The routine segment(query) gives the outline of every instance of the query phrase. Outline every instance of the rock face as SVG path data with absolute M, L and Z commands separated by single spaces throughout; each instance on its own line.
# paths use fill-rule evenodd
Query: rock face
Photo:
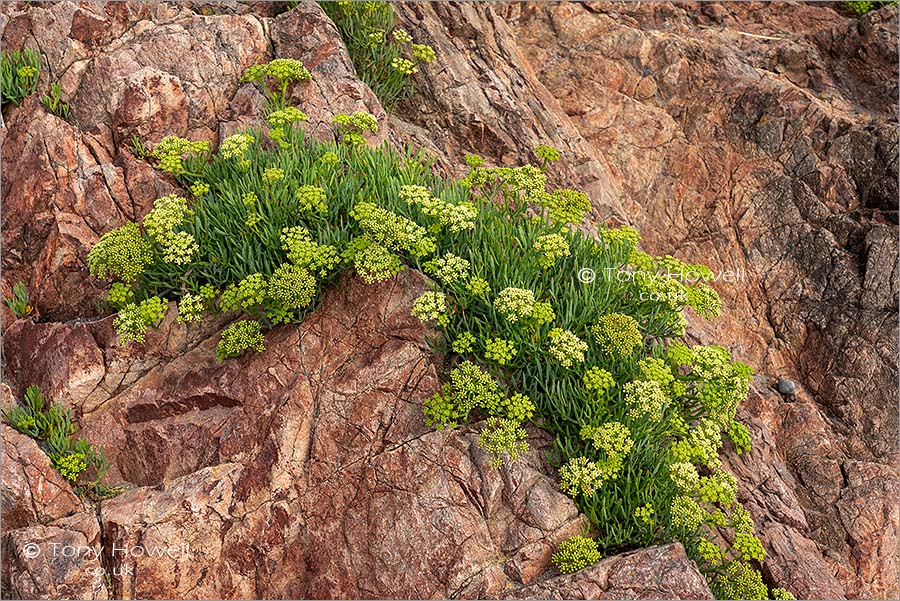
M 418 95 L 403 117 L 432 130 L 441 130 L 444 153 L 455 159 L 468 152 L 482 153 L 502 164 L 516 163 L 538 143 L 551 142 L 566 155 L 557 170 L 557 183 L 588 190 L 597 222 L 634 224 L 644 235 L 644 249 L 710 265 L 722 278 L 713 284 L 724 301 L 725 315 L 712 323 L 693 322 L 690 329 L 704 343 L 727 344 L 735 355 L 765 374 L 743 417 L 753 421 L 756 452 L 731 463 L 744 479 L 743 496 L 754 506 L 774 569 L 768 576 L 807 597 L 897 597 L 897 355 L 898 351 L 897 152 L 897 10 L 876 11 L 856 21 L 827 6 L 802 3 L 587 3 L 486 5 L 406 4 L 400 9 L 406 28 L 440 48 L 440 64 L 424 66 Z M 770 384 L 787 376 L 799 382 L 791 399 L 772 393 Z
M 153 143 L 168 134 L 217 141 L 258 118 L 264 97 L 239 77 L 246 67 L 278 56 L 302 59 L 314 77 L 290 92 L 309 117 L 310 134 L 329 137 L 332 114 L 367 109 L 384 123 L 379 140 L 426 146 L 446 173 L 458 173 L 462 154 L 473 151 L 503 165 L 519 164 L 540 143 L 551 142 L 563 152 L 554 183 L 584 189 L 592 199 L 591 223 L 634 223 L 644 235 L 644 248 L 736 274 L 714 283 L 726 306 L 722 319 L 690 326 L 701 342 L 724 344 L 761 373 L 740 417 L 751 427 L 753 451 L 725 457 L 767 548 L 764 578 L 805 598 L 896 598 L 898 522 L 897 441 L 897 12 L 885 8 L 856 21 L 824 5 L 714 3 L 394 4 L 404 27 L 436 49 L 440 61 L 421 68 L 415 96 L 390 117 L 357 76 L 333 24 L 313 2 L 285 11 L 276 3 L 2 3 L 3 48 L 37 47 L 42 55 L 41 92 L 57 80 L 73 112 L 66 122 L 42 109 L 37 94 L 3 113 L 3 293 L 23 280 L 43 321 L 15 320 L 3 309 L 4 380 L 18 397 L 30 383 L 73 410 L 87 437 L 105 447 L 113 465 L 109 478 L 138 486 L 89 513 L 31 440 L 3 429 L 4 590 L 21 597 L 356 597 L 707 598 L 710 593 L 677 544 L 638 551 L 566 577 L 545 573 L 554 543 L 579 530 L 581 520 L 540 457 L 547 440 L 533 432 L 533 452 L 506 471 L 491 468 L 471 431 L 433 433 L 423 425 L 420 405 L 439 385 L 418 323 L 408 317 L 409 302 L 424 283 L 411 273 L 375 290 L 346 278 L 303 325 L 270 332 L 266 353 L 219 365 L 212 359 L 220 322 L 186 328 L 171 315 L 145 344 L 121 348 L 97 305 L 102 293 L 86 272 L 86 253 L 105 231 L 144 214 L 175 185 L 129 150 L 134 136 Z M 72 557 L 53 557 L 54 543 L 92 550 Z M 787 377 L 797 383 L 793 394 L 779 395 L 771 386 Z M 122 547 L 170 550 L 152 557 L 124 552 Z M 29 541 L 40 545 L 37 557 L 23 552 Z

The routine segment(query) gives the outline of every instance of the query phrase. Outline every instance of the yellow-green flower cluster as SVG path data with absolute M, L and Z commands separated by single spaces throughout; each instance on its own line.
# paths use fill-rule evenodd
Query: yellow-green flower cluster
M 169 263 L 183 265 L 189 263 L 199 248 L 193 236 L 187 232 L 181 231 L 176 232 L 175 228 L 183 224 L 192 213 L 188 208 L 186 199 L 174 194 L 155 200 L 153 209 L 146 215 L 143 221 L 144 228 L 150 238 L 158 244 L 163 252 L 163 260 Z
M 587 343 L 583 341 L 571 331 L 558 328 L 554 328 L 549 331 L 548 335 L 550 342 L 548 352 L 562 367 L 569 368 L 575 364 L 584 362 L 584 354 L 588 349 Z
M 283 109 L 272 111 L 266 116 L 266 120 L 269 125 L 274 128 L 282 128 L 287 125 L 290 125 L 297 122 L 304 122 L 308 121 L 308 116 L 302 111 L 292 106 L 288 106 Z
M 544 162 L 554 162 L 559 160 L 561 156 L 558 150 L 550 145 L 542 144 L 534 148 L 535 155 Z
M 158 297 L 151 297 L 139 303 L 129 303 L 122 308 L 114 319 L 113 324 L 115 330 L 119 336 L 122 344 L 126 345 L 132 342 L 144 343 L 148 328 L 157 324 L 164 318 L 167 307 L 166 301 Z
M 594 392 L 597 398 L 601 397 L 606 391 L 614 387 L 616 383 L 611 373 L 599 367 L 592 367 L 586 371 L 583 377 L 584 386 L 590 391 Z
M 252 135 L 244 133 L 239 133 L 228 137 L 223 140 L 220 145 L 219 152 L 222 157 L 226 159 L 243 158 L 244 154 L 249 150 L 250 146 L 254 143 L 255 139 Z
M 603 351 L 611 355 L 623 357 L 631 354 L 642 345 L 642 337 L 639 330 L 637 321 L 630 316 L 619 313 L 613 313 L 602 317 L 597 325 L 592 326 L 591 330 L 596 342 Z
M 247 69 L 242 77 L 242 81 L 247 82 L 261 82 L 267 77 L 274 77 L 278 82 L 279 86 L 284 86 L 292 81 L 305 80 L 311 80 L 311 75 L 300 60 L 279 58 L 273 60 L 266 64 L 260 64 L 254 65 Z
M 291 310 L 304 308 L 310 304 L 316 293 L 316 281 L 307 269 L 294 264 L 286 263 L 276 268 L 268 280 L 266 294 L 282 308 Z
M 599 562 L 602 556 L 598 549 L 596 542 L 592 539 L 577 535 L 560 544 L 559 549 L 552 555 L 552 561 L 559 571 L 564 574 L 572 573 Z
M 697 530 L 703 522 L 704 518 L 704 512 L 697 502 L 691 497 L 684 495 L 679 495 L 673 498 L 671 505 L 671 517 L 673 525 L 692 532 Z
M 485 279 L 478 277 L 472 277 L 466 285 L 466 290 L 474 296 L 483 296 L 491 291 L 490 284 Z
M 615 228 L 609 228 L 601 226 L 597 231 L 599 239 L 609 245 L 619 245 L 634 248 L 641 239 L 640 234 L 633 228 L 626 226 Z
M 152 154 L 159 162 L 159 168 L 164 171 L 177 175 L 184 173 L 183 158 L 190 154 L 199 154 L 208 152 L 209 148 L 209 142 L 205 141 L 192 141 L 176 136 L 167 136 L 154 146 Z
M 705 539 L 700 539 L 697 546 L 697 550 L 699 555 L 705 563 L 711 566 L 718 566 L 725 558 L 725 553 L 717 544 Z
M 237 357 L 247 350 L 252 349 L 262 353 L 265 349 L 264 340 L 260 322 L 253 320 L 243 320 L 231 324 L 223 330 L 220 341 L 216 350 L 216 358 L 220 362 L 227 358 Z
M 415 185 L 406 185 L 401 187 L 399 194 L 400 199 L 405 201 L 409 206 L 418 206 L 426 217 L 438 220 L 439 223 L 453 233 L 474 229 L 477 216 L 477 210 L 473 204 L 466 202 L 456 204 L 448 203 L 434 196 L 427 187 Z
M 434 50 L 431 46 L 422 44 L 413 44 L 411 45 L 413 59 L 418 63 L 423 63 L 428 64 L 436 59 L 436 55 Z
M 605 471 L 601 466 L 585 457 L 577 457 L 571 459 L 559 469 L 560 486 L 563 491 L 574 497 L 580 494 L 589 497 L 601 486 L 605 478 Z
M 723 471 L 716 471 L 712 475 L 699 478 L 696 489 L 700 499 L 704 502 L 722 505 L 727 508 L 731 507 L 736 501 L 737 484 L 733 475 Z
M 426 424 L 430 427 L 455 427 L 458 419 L 466 417 L 473 408 L 480 407 L 486 409 L 499 407 L 502 397 L 499 386 L 493 378 L 470 361 L 465 361 L 451 372 L 450 381 L 443 385 L 441 391 L 424 402 L 423 412 L 426 417 Z
M 464 332 L 456 338 L 452 344 L 452 349 L 455 353 L 462 354 L 472 352 L 476 340 L 474 336 L 471 332 Z
M 765 553 L 760 540 L 755 536 L 751 534 L 743 532 L 737 532 L 734 542 L 732 546 L 740 558 L 747 561 L 755 560 L 758 561 L 763 561 L 765 557 Z
M 714 420 L 707 418 L 703 418 L 694 426 L 690 428 L 685 438 L 674 443 L 671 448 L 674 457 L 680 461 L 688 461 L 693 463 L 706 465 L 712 469 L 719 466 L 718 450 L 721 446 L 721 432 L 719 424 Z
M 591 440 L 593 448 L 605 454 L 605 459 L 597 463 L 603 470 L 603 480 L 612 480 L 618 478 L 624 463 L 625 458 L 633 447 L 634 442 L 629 429 L 623 423 L 612 421 L 597 427 L 584 426 L 580 432 L 582 440 Z
M 485 168 L 474 165 L 463 182 L 472 187 L 486 186 L 490 184 L 498 184 L 511 195 L 520 195 L 527 202 L 546 196 L 546 176 L 542 170 L 532 165 L 527 165 L 515 168 L 501 167 Z
M 535 302 L 530 317 L 535 324 L 540 325 L 552 322 L 556 317 L 555 313 L 551 305 L 546 302 Z
M 27 79 L 37 76 L 38 70 L 34 66 L 28 65 L 23 65 L 18 68 L 16 72 L 18 76 L 22 78 Z
M 378 132 L 377 119 L 369 113 L 362 111 L 357 111 L 349 115 L 341 113 L 336 115 L 332 118 L 332 122 L 336 129 L 342 141 L 349 146 L 361 146 L 366 144 L 365 132 Z
M 321 245 L 314 241 L 308 230 L 301 226 L 283 228 L 281 236 L 282 247 L 287 253 L 287 258 L 291 263 L 324 277 L 331 273 L 340 262 L 340 256 L 335 248 L 329 245 Z
M 485 359 L 493 361 L 501 365 L 505 365 L 512 360 L 517 353 L 515 346 L 511 341 L 497 338 L 492 338 L 485 341 Z
M 726 565 L 724 573 L 717 576 L 714 582 L 717 598 L 728 599 L 759 600 L 768 599 L 768 589 L 762 580 L 761 573 L 743 561 L 731 561 Z
M 185 293 L 180 300 L 178 304 L 178 311 L 177 322 L 184 323 L 193 321 L 197 322 L 201 321 L 202 315 L 206 308 L 207 301 L 203 296 L 190 293 Z
M 394 252 L 405 251 L 416 257 L 422 257 L 432 253 L 436 247 L 435 241 L 427 235 L 426 229 L 414 222 L 369 202 L 360 202 L 349 213 L 372 240 Z
M 328 210 L 326 195 L 323 189 L 319 187 L 310 185 L 303 185 L 298 188 L 296 192 L 296 197 L 299 202 L 299 210 L 301 214 L 315 214 L 322 215 L 327 214 Z
M 656 381 L 636 380 L 626 383 L 623 387 L 625 404 L 628 408 L 628 416 L 633 419 L 638 419 L 645 417 L 651 421 L 657 422 L 662 419 L 663 412 L 669 401 L 669 397 Z
M 509 287 L 502 290 L 497 296 L 494 302 L 495 309 L 511 323 L 515 323 L 531 316 L 535 302 L 535 297 L 533 291 L 526 289 Z
M 647 503 L 647 504 L 637 507 L 634 512 L 634 517 L 646 524 L 653 525 L 654 523 L 654 509 L 651 503 Z
M 394 57 L 391 61 L 391 66 L 394 70 L 403 75 L 411 75 L 417 72 L 417 68 L 413 62 L 407 59 L 400 57 Z
M 124 282 L 133 282 L 153 262 L 152 245 L 141 233 L 138 225 L 134 223 L 128 223 L 123 226 L 104 234 L 88 255 L 88 264 L 90 275 L 102 279 L 109 277 L 114 277 Z
M 545 193 L 540 196 L 540 204 L 547 209 L 550 220 L 555 223 L 568 224 L 576 224 L 582 222 L 586 214 L 591 207 L 588 197 L 582 192 L 569 189 L 560 189 L 550 193 Z
M 493 455 L 492 466 L 497 467 L 504 465 L 504 456 L 508 457 L 507 462 L 515 461 L 520 455 L 528 451 L 529 447 L 525 440 L 527 434 L 520 422 L 514 420 L 496 417 L 490 417 L 487 421 L 486 426 L 481 432 L 477 445 Z
M 192 194 L 195 198 L 199 198 L 210 192 L 210 185 L 200 181 L 196 181 L 190 186 L 190 190 Z
M 663 390 L 670 390 L 675 381 L 675 377 L 668 365 L 661 359 L 653 357 L 648 357 L 638 361 L 638 368 L 641 380 L 656 381 Z
M 434 259 L 424 264 L 424 271 L 444 284 L 448 285 L 468 278 L 470 265 L 469 261 L 451 253 L 448 253 L 442 257 Z
M 558 234 L 546 234 L 538 237 L 533 246 L 534 249 L 542 253 L 540 263 L 543 268 L 548 268 L 553 266 L 557 260 L 570 255 L 570 248 L 568 243 L 564 237 Z
M 403 266 L 399 257 L 384 246 L 375 242 L 366 235 L 352 239 L 343 253 L 343 258 L 352 262 L 357 273 L 369 284 L 386 280 L 403 270 Z
M 392 34 L 393 39 L 398 43 L 402 44 L 406 44 L 411 43 L 413 38 L 411 36 L 405 29 L 400 28 L 393 31 Z
M 443 293 L 430 291 L 422 293 L 413 303 L 411 311 L 412 315 L 423 321 L 438 320 L 445 316 L 447 310 L 446 303 L 446 297 Z
M 505 417 L 519 422 L 523 422 L 529 419 L 534 415 L 535 407 L 530 398 L 526 395 L 519 393 L 515 393 L 507 397 L 503 395 L 495 395 L 488 397 L 482 406 L 490 415 Z
M 263 171 L 261 176 L 262 182 L 267 185 L 271 185 L 275 183 L 284 179 L 285 175 L 284 170 L 280 168 L 268 168 Z
M 478 214 L 476 207 L 472 204 L 467 202 L 457 203 L 445 203 L 439 218 L 441 225 L 445 227 L 452 233 L 457 233 L 475 228 L 475 224 Z
M 668 469 L 668 473 L 671 480 L 682 494 L 692 494 L 697 491 L 700 481 L 700 477 L 695 466 L 688 462 L 680 461 L 669 464 Z
M 711 287 L 705 284 L 699 284 L 699 285 L 687 288 L 686 291 L 687 304 L 699 315 L 707 319 L 712 319 L 719 316 L 721 312 L 722 304 L 717 292 Z
M 134 289 L 129 285 L 118 282 L 111 285 L 106 297 L 106 302 L 111 306 L 115 308 L 120 308 L 132 301 L 134 293 Z
M 794 595 L 785 589 L 780 587 L 771 589 L 770 594 L 770 598 L 774 600 L 785 601 L 792 601 L 796 599 Z
M 87 469 L 86 457 L 84 453 L 78 452 L 74 452 L 62 456 L 58 456 L 53 459 L 53 467 L 68 481 L 73 483 L 77 481 L 79 475 Z
M 267 289 L 266 278 L 258 272 L 247 276 L 239 282 L 228 287 L 220 296 L 219 305 L 221 312 L 227 312 L 239 308 L 249 312 L 263 304 Z

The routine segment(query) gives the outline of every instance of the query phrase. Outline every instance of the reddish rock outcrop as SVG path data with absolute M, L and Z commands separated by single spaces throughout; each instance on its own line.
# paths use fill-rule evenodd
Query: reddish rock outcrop
M 2 477 L 0 481 L 0 493 L 2 497 L 2 519 L 4 531 L 28 526 L 45 524 L 54 520 L 71 515 L 83 509 L 82 503 L 74 493 L 68 483 L 53 469 L 49 457 L 43 452 L 35 441 L 4 424 L 2 428 L 2 446 L 3 450 Z
M 579 523 L 536 451 L 507 471 L 489 470 L 471 432 L 432 433 L 423 426 L 419 404 L 438 384 L 418 324 L 407 316 L 409 299 L 422 282 L 409 274 L 375 293 L 348 278 L 302 326 L 272 331 L 266 353 L 219 365 L 212 358 L 220 322 L 186 328 L 170 315 L 145 345 L 118 346 L 109 318 L 98 318 L 102 289 L 86 273 L 86 253 L 103 232 L 144 214 L 174 183 L 126 150 L 135 135 L 150 143 L 170 134 L 217 141 L 258 118 L 264 97 L 238 77 L 247 66 L 279 56 L 303 59 L 314 79 L 291 90 L 316 136 L 329 136 L 332 114 L 367 109 L 385 124 L 377 139 L 427 147 L 447 172 L 458 171 L 463 152 L 476 152 L 507 166 L 528 159 L 533 146 L 548 141 L 564 152 L 554 183 L 585 189 L 593 203 L 591 222 L 633 223 L 644 233 L 644 248 L 739 274 L 740 283 L 715 282 L 726 308 L 722 319 L 690 326 L 700 341 L 727 345 L 762 374 L 740 416 L 751 429 L 753 451 L 725 457 L 766 546 L 765 578 L 804 597 L 895 597 L 897 592 L 897 55 L 897 11 L 885 8 L 858 20 L 816 3 L 722 4 L 710 3 L 396 4 L 403 25 L 437 50 L 439 61 L 420 68 L 416 96 L 389 117 L 356 74 L 333 25 L 313 2 L 282 13 L 282 4 L 229 2 L 2 4 L 3 48 L 39 47 L 42 91 L 57 80 L 73 112 L 66 122 L 44 111 L 36 96 L 5 110 L 3 136 L 3 293 L 23 280 L 43 321 L 16 320 L 3 308 L 4 377 L 18 397 L 32 383 L 74 411 L 87 436 L 108 448 L 116 479 L 142 487 L 103 504 L 103 529 L 92 515 L 73 512 L 72 495 L 54 472 L 33 467 L 46 459 L 32 442 L 4 432 L 5 589 L 19 596 L 449 596 L 705 596 L 673 545 L 608 560 L 579 574 L 534 582 L 547 563 L 551 546 Z M 115 557 L 112 542 L 169 541 L 187 528 L 201 561 Z M 24 557 L 20 549 L 31 540 L 76 542 L 102 551 L 97 564 Z M 138 576 L 114 578 L 112 591 L 84 571 L 100 565 L 138 568 Z M 799 381 L 797 394 L 785 398 L 769 388 L 782 375 Z M 671 584 L 654 575 L 671 565 Z M 7 495 L 16 527 L 6 524 Z

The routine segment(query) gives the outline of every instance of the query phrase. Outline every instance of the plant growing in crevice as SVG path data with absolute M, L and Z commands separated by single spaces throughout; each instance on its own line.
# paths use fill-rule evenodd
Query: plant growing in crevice
M 67 119 L 69 115 L 70 109 L 69 105 L 61 99 L 61 85 L 57 82 L 52 82 L 50 88 L 50 93 L 45 95 L 41 98 L 41 102 L 48 111 L 63 119 Z
M 761 547 L 746 512 L 736 499 L 734 480 L 719 467 L 723 433 L 744 450 L 750 442 L 747 431 L 734 420 L 738 404 L 746 395 L 752 372 L 721 346 L 686 346 L 686 309 L 710 320 L 722 310 L 708 268 L 641 252 L 635 229 L 600 227 L 593 236 L 578 227 L 591 205 L 578 190 L 548 190 L 546 170 L 559 156 L 550 146 L 536 150 L 541 166 L 488 167 L 480 157 L 468 156 L 469 173 L 458 181 L 437 176 L 425 152 L 367 145 L 364 135 L 378 126 L 371 114 L 336 115 L 337 141 L 320 142 L 304 134 L 299 115 L 225 138 L 214 153 L 205 145 L 182 139 L 163 140 L 154 150 L 155 158 L 191 195 L 159 198 L 143 223 L 131 223 L 104 235 L 89 255 L 91 274 L 110 281 L 109 304 L 120 309 L 117 325 L 124 342 L 137 341 L 161 318 L 169 301 L 177 301 L 180 322 L 193 322 L 213 313 L 227 313 L 237 318 L 223 333 L 216 355 L 220 361 L 264 350 L 266 330 L 278 324 L 299 322 L 316 307 L 321 291 L 341 273 L 352 270 L 369 284 L 388 280 L 408 266 L 431 275 L 431 288 L 412 302 L 411 313 L 431 327 L 430 344 L 451 362 L 448 382 L 422 406 L 427 425 L 440 429 L 482 423 L 478 443 L 496 465 L 507 467 L 526 451 L 525 425 L 533 419 L 555 437 L 551 458 L 559 470 L 561 485 L 591 523 L 597 555 L 680 539 L 720 594 L 782 594 L 757 584 Z M 584 266 L 611 276 L 584 283 L 576 276 Z M 720 528 L 734 531 L 734 543 L 724 549 L 715 534 Z M 568 568 L 600 556 L 579 552 Z M 701 273 L 699 282 L 684 275 Z
M 412 76 L 417 72 L 420 65 L 432 62 L 436 57 L 434 50 L 428 45 L 414 43 L 412 36 L 405 29 L 397 28 L 393 8 L 389 2 L 377 1 L 356 2 L 350 1 L 324 1 L 319 4 L 336 25 L 361 80 L 369 86 L 387 110 L 392 109 L 398 102 L 411 94 L 414 86 Z
M 54 468 L 68 481 L 74 485 L 80 483 L 79 491 L 88 490 L 96 496 L 106 496 L 116 491 L 99 483 L 109 468 L 103 449 L 93 445 L 84 438 L 73 439 L 78 429 L 73 423 L 70 411 L 54 402 L 46 402 L 37 386 L 29 386 L 26 391 L 22 404 L 16 404 L 4 410 L 3 414 L 8 423 L 19 432 L 37 440 L 42 449 L 48 455 Z M 82 476 L 87 473 L 92 473 L 93 479 L 85 482 Z
M 13 286 L 11 296 L 4 299 L 5 303 L 17 318 L 25 318 L 31 316 L 34 310 L 33 306 L 30 304 L 27 290 L 22 282 L 18 282 Z
M 40 66 L 40 59 L 37 50 L 27 48 L 22 50 L 8 51 L 0 51 L 0 101 L 4 105 L 11 103 L 18 106 L 26 97 L 35 92 L 38 83 Z

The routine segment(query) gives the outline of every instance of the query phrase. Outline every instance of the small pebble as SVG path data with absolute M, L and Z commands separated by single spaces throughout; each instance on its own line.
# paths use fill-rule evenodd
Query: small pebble
M 780 379 L 777 383 L 777 388 L 778 392 L 784 395 L 791 395 L 795 393 L 796 387 L 795 383 L 789 379 Z

